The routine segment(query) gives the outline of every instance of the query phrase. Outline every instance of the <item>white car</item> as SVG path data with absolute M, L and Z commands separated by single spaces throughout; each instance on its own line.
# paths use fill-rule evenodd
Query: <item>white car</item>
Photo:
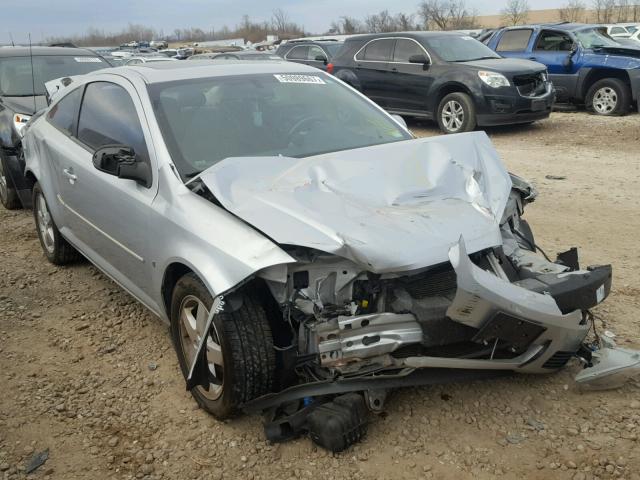
M 128 66 L 148 63 L 153 62 L 171 61 L 175 61 L 175 59 L 164 56 L 157 55 L 159 56 L 140 56 L 132 57 L 126 60 L 124 64 Z
M 606 27 L 608 35 L 614 38 L 628 38 L 631 36 L 632 32 L 628 30 L 626 26 L 620 25 L 607 25 Z

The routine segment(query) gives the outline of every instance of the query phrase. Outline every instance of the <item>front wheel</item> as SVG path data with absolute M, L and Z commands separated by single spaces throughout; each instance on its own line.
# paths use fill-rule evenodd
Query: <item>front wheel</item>
M 631 93 L 627 83 L 613 77 L 596 81 L 588 90 L 585 102 L 588 110 L 598 115 L 609 116 L 624 115 L 628 113 L 631 102 Z
M 437 111 L 437 121 L 440 128 L 444 133 L 449 134 L 473 131 L 476 125 L 476 120 L 475 107 L 471 98 L 466 93 L 458 92 L 446 95 L 440 102 Z
M 200 407 L 220 419 L 225 419 L 235 414 L 241 404 L 270 392 L 273 386 L 275 370 L 275 354 L 271 329 L 264 309 L 250 296 L 244 295 L 228 303 L 223 311 L 215 315 L 211 330 L 205 333 L 206 325 L 214 299 L 204 284 L 195 274 L 189 273 L 179 279 L 173 291 L 171 307 L 171 331 L 182 373 L 187 377 L 202 336 L 206 335 L 205 360 L 206 366 L 200 374 L 198 384 L 190 391 Z

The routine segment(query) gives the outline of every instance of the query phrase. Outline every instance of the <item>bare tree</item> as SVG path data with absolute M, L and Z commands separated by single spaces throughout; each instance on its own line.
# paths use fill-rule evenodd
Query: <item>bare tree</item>
M 273 29 L 277 32 L 286 32 L 290 23 L 290 20 L 288 15 L 282 8 L 278 8 L 274 10 L 273 9 L 271 22 Z
M 475 28 L 477 23 L 475 10 L 469 10 L 466 5 L 465 0 L 424 0 L 419 4 L 418 11 L 418 15 L 421 19 L 423 24 L 426 29 L 434 29 L 443 30 Z
M 364 32 L 360 21 L 352 17 L 347 16 L 343 16 L 337 21 L 332 21 L 330 30 L 332 33 L 349 35 Z
M 398 13 L 395 17 L 394 21 L 399 31 L 407 31 L 416 30 L 416 25 L 414 21 L 414 15 L 412 14 Z
M 584 21 L 585 8 L 585 4 L 580 0 L 569 0 L 563 7 L 559 9 L 560 20 L 564 22 L 569 22 L 574 23 Z
M 525 23 L 527 20 L 530 9 L 527 0 L 508 0 L 505 8 L 501 11 L 504 22 L 509 25 L 517 25 Z
M 593 0 L 593 9 L 595 13 L 597 23 L 611 23 L 613 19 L 616 8 L 616 0 Z
M 384 10 L 376 14 L 368 15 L 364 21 L 367 32 L 376 33 L 390 32 L 397 31 L 398 29 L 394 18 L 390 15 L 388 10 Z

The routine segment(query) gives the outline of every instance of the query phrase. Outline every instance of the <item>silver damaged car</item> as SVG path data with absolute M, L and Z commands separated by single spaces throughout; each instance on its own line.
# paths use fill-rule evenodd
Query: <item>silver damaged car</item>
M 589 310 L 607 298 L 611 287 L 611 266 L 580 267 L 576 249 L 560 253 L 555 261 L 540 255 L 532 231 L 521 215 L 537 193 L 526 181 L 508 173 L 486 135 L 482 132 L 416 140 L 402 122 L 332 76 L 310 67 L 282 62 L 195 65 L 188 62 L 162 62 L 97 72 L 50 85 L 51 104 L 27 125 L 25 136 L 26 173 L 32 184 L 35 224 L 46 258 L 59 265 L 83 255 L 170 326 L 178 358 L 189 389 L 200 406 L 220 419 L 239 411 L 264 412 L 267 437 L 279 441 L 308 430 L 317 444 L 340 451 L 363 434 L 365 411 L 381 412 L 388 389 L 510 373 L 551 373 L 576 356 L 585 366 L 576 380 L 592 387 L 610 386 L 639 371 L 638 353 L 617 348 L 611 339 L 588 336 L 594 319 Z

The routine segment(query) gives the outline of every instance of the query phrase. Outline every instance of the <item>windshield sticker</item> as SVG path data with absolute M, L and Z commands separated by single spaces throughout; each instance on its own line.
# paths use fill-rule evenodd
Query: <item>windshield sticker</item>
M 74 60 L 79 63 L 101 63 L 101 62 L 100 58 L 94 57 L 74 57 Z
M 469 36 L 462 36 L 461 38 L 464 40 L 473 40 L 475 39 Z
M 274 74 L 274 76 L 279 82 L 284 83 L 310 84 L 325 84 L 325 81 L 318 76 L 308 75 L 282 74 Z

